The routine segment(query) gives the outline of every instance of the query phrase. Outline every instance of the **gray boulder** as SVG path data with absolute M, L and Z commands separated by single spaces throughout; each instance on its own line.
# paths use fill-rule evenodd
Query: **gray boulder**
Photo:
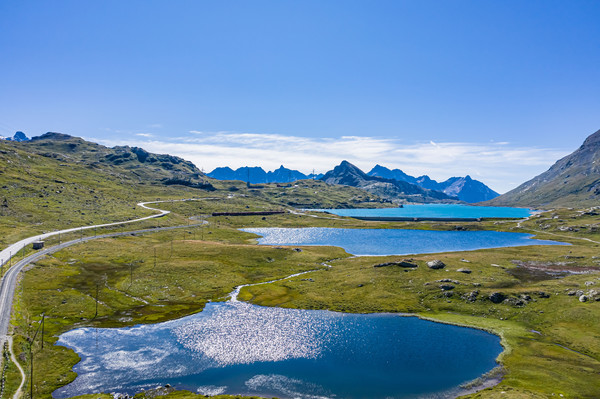
M 504 300 L 506 296 L 502 293 L 498 292 L 493 292 L 495 293 L 490 294 L 488 298 L 494 303 L 500 303 Z
M 480 292 L 476 290 L 464 295 L 463 294 L 463 298 L 469 302 L 475 302 L 479 293 Z
M 518 307 L 524 306 L 526 302 L 524 300 L 517 298 L 513 297 L 509 297 L 502 301 L 506 304 L 507 304 Z
M 446 266 L 445 263 L 440 260 L 433 260 L 427 262 L 427 266 L 431 269 L 441 269 L 445 267 Z

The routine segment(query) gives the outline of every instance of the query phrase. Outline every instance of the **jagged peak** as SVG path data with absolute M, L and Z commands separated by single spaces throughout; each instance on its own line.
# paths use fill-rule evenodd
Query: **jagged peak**
M 390 169 L 386 167 L 379 164 L 376 164 L 372 169 L 371 171 L 378 170 L 382 170 L 391 171 Z
M 339 165 L 334 168 L 334 172 L 337 173 L 348 171 L 349 172 L 361 175 L 362 176 L 366 176 L 366 174 L 359 168 L 346 160 L 343 160 Z

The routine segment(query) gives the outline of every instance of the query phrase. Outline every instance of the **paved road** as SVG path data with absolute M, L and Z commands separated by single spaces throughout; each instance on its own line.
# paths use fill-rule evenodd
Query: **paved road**
M 79 227 L 56 231 L 29 237 L 19 241 L 9 246 L 0 252 L 0 264 L 4 265 L 9 261 L 10 257 L 16 255 L 18 251 L 19 251 L 26 246 L 36 241 L 43 240 L 49 237 L 67 233 L 74 232 L 96 228 L 114 226 L 147 220 L 149 219 L 162 217 L 170 213 L 169 211 L 162 210 L 149 207 L 146 204 L 162 202 L 171 202 L 169 201 L 157 201 L 153 202 L 142 202 L 137 204 L 137 205 L 146 209 L 151 209 L 160 213 L 137 219 L 120 222 Z
M 99 238 L 111 237 L 153 232 L 157 231 L 196 226 L 197 225 L 182 225 L 168 227 L 147 229 L 124 232 L 116 232 L 81 238 L 62 243 L 58 245 L 46 248 L 32 254 L 19 261 L 16 261 L 10 269 L 6 271 L 0 282 L 0 346 L 4 343 L 7 335 L 17 277 L 22 268 L 44 256 L 55 252 L 72 245 Z M 4 265 L 8 262 L 10 256 L 15 254 L 24 247 L 36 241 L 60 234 L 101 227 L 113 226 L 162 217 L 170 213 L 169 211 L 153 208 L 147 204 L 183 201 L 193 201 L 198 199 L 183 199 L 181 200 L 170 200 L 146 202 L 139 203 L 136 205 L 159 212 L 157 214 L 137 219 L 127 221 L 98 225 L 86 226 L 62 230 L 29 237 L 9 246 L 0 253 L 0 262 Z M 208 223 L 203 220 L 202 224 Z
M 201 225 L 208 222 L 203 221 L 203 223 L 191 225 L 184 225 L 146 229 L 124 232 L 116 232 L 95 236 L 84 237 L 59 244 L 52 247 L 45 248 L 32 254 L 17 262 L 11 267 L 3 277 L 0 284 L 0 345 L 3 345 L 7 335 L 12 306 L 12 302 L 18 274 L 24 267 L 31 263 L 36 261 L 44 256 L 58 251 L 70 246 L 92 240 L 102 238 L 133 235 L 182 228 L 187 228 Z

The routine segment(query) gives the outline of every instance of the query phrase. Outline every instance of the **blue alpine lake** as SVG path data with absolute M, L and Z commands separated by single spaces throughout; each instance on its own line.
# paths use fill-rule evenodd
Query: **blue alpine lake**
M 66 332 L 59 337 L 57 344 L 72 348 L 82 359 L 73 369 L 79 375 L 73 382 L 54 391 L 53 396 L 57 398 L 100 392 L 130 394 L 168 384 L 205 395 L 227 394 L 285 398 L 317 399 L 324 398 L 370 399 L 399 398 L 444 398 L 457 396 L 464 391 L 460 386 L 481 376 L 497 366 L 496 359 L 502 350 L 499 337 L 476 329 L 443 324 L 396 314 L 354 314 L 317 310 L 304 310 L 257 306 L 237 300 L 238 287 L 227 302 L 208 303 L 202 312 L 168 322 L 124 328 L 80 328 Z M 375 229 L 296 228 L 255 228 L 243 230 L 261 235 L 260 243 L 274 245 L 334 245 L 358 255 L 412 254 L 534 244 L 561 244 L 556 242 L 534 240 L 527 234 L 486 231 L 439 231 Z
M 405 205 L 401 208 L 355 209 L 320 209 L 317 211 L 325 211 L 339 216 L 360 217 L 407 218 L 440 219 L 467 219 L 490 218 L 524 218 L 530 216 L 533 212 L 529 209 L 523 208 L 495 207 L 475 206 L 456 204 L 422 204 L 420 205 Z
M 238 301 L 234 298 L 227 302 L 209 303 L 201 313 L 159 324 L 110 329 L 80 328 L 64 333 L 59 337 L 58 344 L 73 348 L 82 359 L 73 369 L 78 375 L 74 381 L 52 393 L 57 398 L 99 392 L 132 394 L 138 391 L 168 384 L 179 389 L 186 389 L 206 395 L 233 394 L 286 398 L 340 398 L 357 399 L 439 397 L 455 396 L 461 392 L 460 385 L 477 378 L 497 366 L 496 359 L 502 350 L 498 336 L 483 331 L 390 314 L 351 314 L 317 310 L 303 310 L 261 307 Z
M 241 230 L 263 236 L 257 240 L 261 245 L 292 245 L 303 246 L 326 245 L 344 248 L 348 253 L 360 256 L 399 255 L 461 251 L 466 251 L 490 248 L 524 246 L 531 245 L 569 245 L 564 243 L 553 241 L 532 239 L 532 234 L 491 231 L 442 231 L 399 229 L 356 229 L 334 228 L 311 228 L 246 228 Z

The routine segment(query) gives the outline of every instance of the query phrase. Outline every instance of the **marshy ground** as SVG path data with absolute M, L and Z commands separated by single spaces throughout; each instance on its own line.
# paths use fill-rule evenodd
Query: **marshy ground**
M 39 333 L 31 348 L 34 362 L 34 396 L 50 398 L 53 390 L 76 378 L 71 369 L 79 358 L 72 350 L 53 345 L 60 333 L 82 326 L 110 327 L 159 322 L 200 311 L 207 301 L 223 300 L 237 285 L 272 280 L 306 270 L 319 270 L 296 278 L 242 289 L 240 299 L 261 305 L 349 312 L 393 312 L 414 313 L 434 320 L 486 329 L 501 336 L 506 350 L 499 359 L 505 372 L 501 384 L 469 396 L 473 398 L 598 397 L 600 393 L 600 303 L 600 272 L 600 217 L 584 210 L 564 210 L 547 212 L 519 224 L 515 221 L 486 221 L 478 223 L 400 223 L 366 222 L 345 218 L 314 217 L 292 214 L 265 216 L 207 217 L 217 210 L 259 210 L 273 206 L 270 200 L 224 195 L 220 201 L 212 200 L 163 204 L 172 214 L 160 221 L 161 225 L 208 219 L 208 225 L 138 236 L 96 240 L 61 251 L 39 262 L 24 273 L 16 295 L 14 318 L 15 351 L 22 365 L 29 370 L 31 338 L 35 335 L 44 312 L 44 348 Z M 535 246 L 425 255 L 374 257 L 352 257 L 341 249 L 332 247 L 303 247 L 301 252 L 291 247 L 257 246 L 254 235 L 236 230 L 242 227 L 299 227 L 303 226 L 434 229 L 444 230 L 483 229 L 535 233 L 538 238 L 570 242 L 571 246 Z M 13 362 L 7 361 L 5 396 L 9 397 L 21 380 Z M 162 392 L 148 392 L 140 396 L 193 397 L 192 393 L 167 389 Z M 416 269 L 396 266 L 373 267 L 382 263 L 397 263 L 404 260 L 417 264 Z M 425 262 L 440 259 L 446 267 L 430 269 Z

